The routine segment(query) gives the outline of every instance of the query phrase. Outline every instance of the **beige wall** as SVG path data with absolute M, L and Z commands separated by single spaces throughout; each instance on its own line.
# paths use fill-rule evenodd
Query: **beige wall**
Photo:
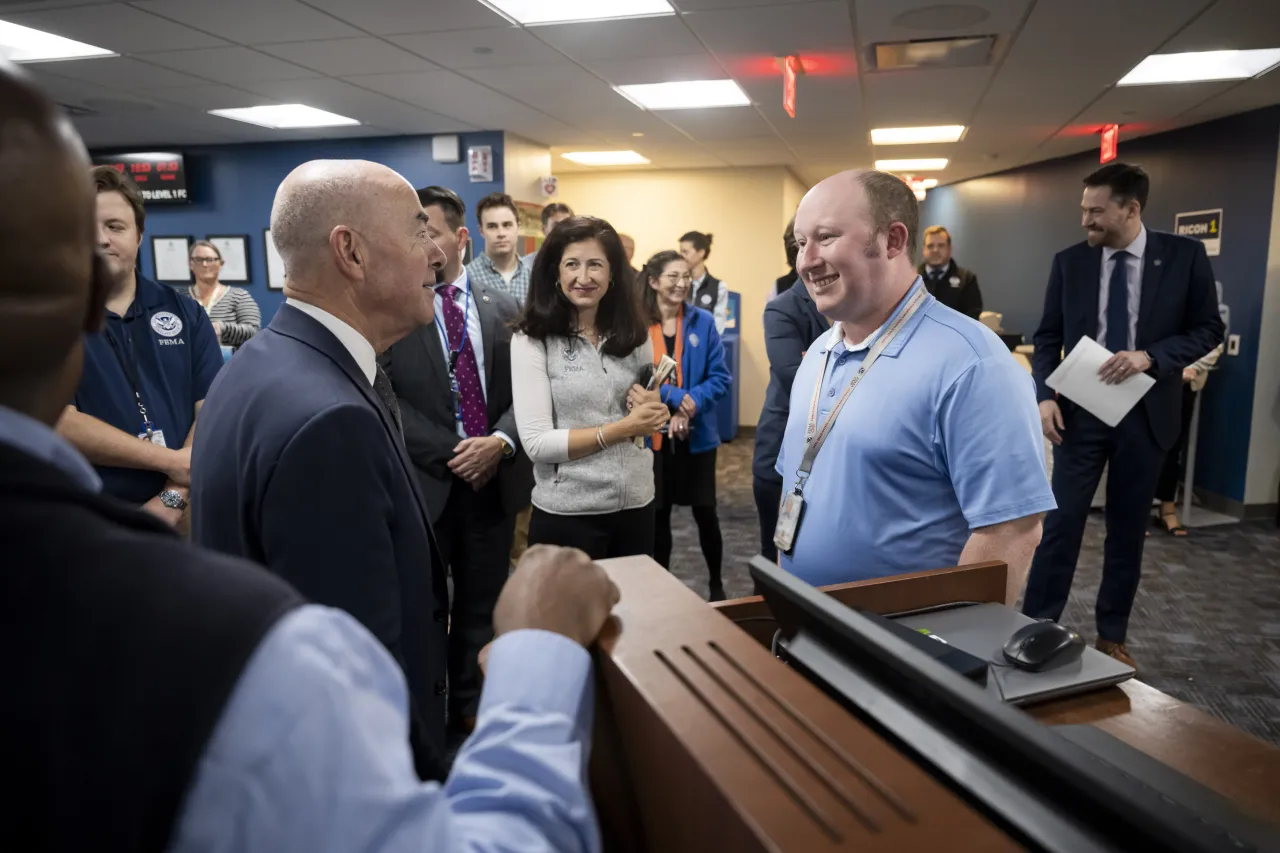
M 782 221 L 784 228 L 796 211 L 800 202 L 808 187 L 789 170 L 784 170 L 783 201 Z
M 742 294 L 740 389 L 739 415 L 742 426 L 756 425 L 769 375 L 761 316 L 775 278 L 786 271 L 781 235 L 794 207 L 786 208 L 792 197 L 797 202 L 805 187 L 783 167 L 759 168 L 571 173 L 560 175 L 558 197 L 577 213 L 605 217 L 619 232 L 629 234 L 636 240 L 636 267 L 657 251 L 678 248 L 678 237 L 691 229 L 710 233 L 715 237 L 707 267 L 733 290 Z
M 541 178 L 552 174 L 550 148 L 510 133 L 504 133 L 504 189 L 514 200 L 542 204 L 548 201 L 541 195 Z
M 1271 229 L 1260 332 L 1244 500 L 1246 505 L 1275 503 L 1277 499 L 1277 483 L 1280 479 L 1280 152 L 1278 152 L 1278 164 L 1271 221 Z

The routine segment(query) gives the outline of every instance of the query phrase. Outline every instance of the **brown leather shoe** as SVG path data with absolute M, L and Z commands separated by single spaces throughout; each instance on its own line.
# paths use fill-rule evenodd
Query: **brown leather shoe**
M 1095 645 L 1096 649 L 1101 652 L 1132 668 L 1137 669 L 1136 663 L 1123 643 L 1116 643 L 1098 638 Z

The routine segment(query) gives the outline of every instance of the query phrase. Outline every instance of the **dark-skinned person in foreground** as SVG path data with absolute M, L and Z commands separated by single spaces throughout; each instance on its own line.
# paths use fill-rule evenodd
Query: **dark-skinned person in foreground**
M 80 380 L 85 335 L 100 329 L 111 273 L 94 248 L 95 194 L 83 145 L 65 116 L 15 67 L 0 61 L 0 182 L 23 203 L 0 210 L 0 449 L 1 635 L 11 653 L 8 689 L 0 717 L 6 772 L 21 781 L 0 810 L 0 850 L 255 851 L 598 851 L 599 833 L 585 783 L 592 704 L 591 662 L 588 652 L 619 595 L 601 568 L 579 551 L 549 547 L 529 549 L 505 587 L 497 604 L 478 723 L 443 784 L 418 781 L 409 750 L 406 680 L 385 648 L 346 612 L 307 603 L 284 581 L 253 564 L 193 547 L 153 515 L 103 494 L 93 467 L 53 429 Z

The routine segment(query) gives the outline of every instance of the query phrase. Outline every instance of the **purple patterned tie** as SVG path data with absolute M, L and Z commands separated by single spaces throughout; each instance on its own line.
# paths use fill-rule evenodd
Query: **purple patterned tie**
M 463 309 L 457 305 L 455 299 L 460 289 L 449 283 L 436 288 L 442 296 L 445 329 L 451 354 L 462 348 L 456 359 L 455 376 L 459 387 L 461 418 L 465 433 L 470 437 L 485 436 L 489 434 L 486 404 L 480 381 L 473 341 L 467 336 L 466 345 L 462 346 L 466 320 Z

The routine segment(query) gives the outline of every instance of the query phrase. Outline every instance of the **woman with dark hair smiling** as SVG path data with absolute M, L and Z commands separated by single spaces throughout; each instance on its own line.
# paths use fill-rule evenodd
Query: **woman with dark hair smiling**
M 654 553 L 654 484 L 651 452 L 641 442 L 670 419 L 658 392 L 643 389 L 654 364 L 646 323 L 618 234 L 606 221 L 591 217 L 572 217 L 553 229 L 538 253 L 531 275 L 528 297 L 511 343 L 513 399 L 520 441 L 536 468 L 529 544 L 555 544 L 580 548 L 594 559 Z
M 688 263 L 676 251 L 666 250 L 651 257 L 640 273 L 650 325 L 650 338 L 656 359 L 665 353 L 678 364 L 672 382 L 660 388 L 661 399 L 673 413 L 666 436 L 654 435 L 656 504 L 656 532 L 655 559 L 669 570 L 672 549 L 671 512 L 675 505 L 690 506 L 697 527 L 700 547 L 709 571 L 709 599 L 714 602 L 726 599 L 721 576 L 723 544 L 716 511 L 716 449 L 721 442 L 716 421 L 704 414 L 727 393 L 731 377 L 724 361 L 723 347 L 711 312 L 685 303 L 692 279 Z

